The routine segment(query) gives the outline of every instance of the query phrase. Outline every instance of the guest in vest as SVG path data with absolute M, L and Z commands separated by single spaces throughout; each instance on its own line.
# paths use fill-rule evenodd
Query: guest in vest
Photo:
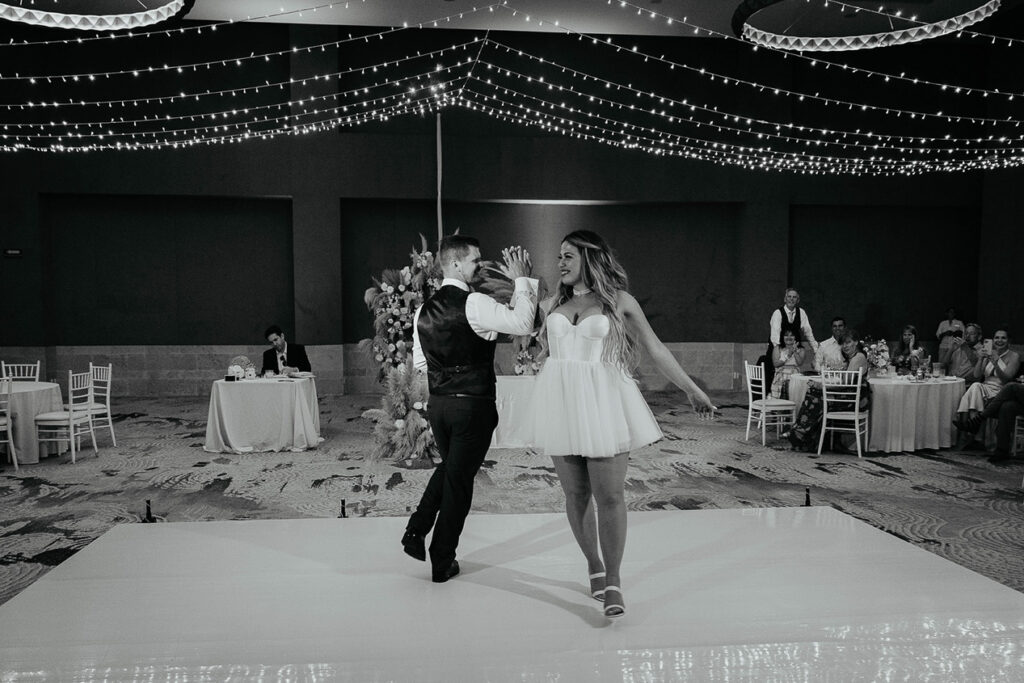
M 429 551 L 433 581 L 441 584 L 459 573 L 456 552 L 459 538 L 471 506 L 474 479 L 487 452 L 498 420 L 495 386 L 494 359 L 497 334 L 523 335 L 532 333 L 537 304 L 538 281 L 529 277 L 532 267 L 528 253 L 518 247 L 506 250 L 501 270 L 516 284 L 510 308 L 479 292 L 471 292 L 470 285 L 477 281 L 481 257 L 478 240 L 460 234 L 443 238 L 437 253 L 444 278 L 438 291 L 419 308 L 415 314 L 413 355 L 416 367 L 427 372 L 429 395 L 427 415 L 441 457 L 401 540 L 406 553 L 421 561 L 426 559 L 425 536 L 433 530 Z
M 784 330 L 791 330 L 796 338 L 797 343 L 805 346 L 810 345 L 816 352 L 818 345 L 814 338 L 810 323 L 805 311 L 798 306 L 800 298 L 796 289 L 787 288 L 784 295 L 784 304 L 774 311 L 770 320 L 770 340 L 766 351 L 765 374 L 765 386 L 770 387 L 774 378 L 774 367 L 771 361 L 774 350 L 782 345 L 782 334 Z

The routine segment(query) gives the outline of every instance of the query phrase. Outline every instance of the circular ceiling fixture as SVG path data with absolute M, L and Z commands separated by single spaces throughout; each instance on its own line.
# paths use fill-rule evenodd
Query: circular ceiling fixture
M 924 5 L 907 0 L 890 2 L 879 6 L 877 1 L 856 3 L 834 0 L 811 4 L 803 0 L 743 0 L 734 12 L 732 26 L 735 35 L 761 46 L 790 51 L 845 51 L 877 48 L 921 41 L 957 32 L 990 16 L 1000 8 L 1000 0 L 939 0 Z
M 187 13 L 196 0 L 0 0 L 0 19 L 37 26 L 94 31 L 113 31 L 150 26 Z

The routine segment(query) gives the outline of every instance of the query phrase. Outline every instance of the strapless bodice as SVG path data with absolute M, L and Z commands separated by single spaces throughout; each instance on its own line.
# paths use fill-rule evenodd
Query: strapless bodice
M 575 325 L 562 313 L 557 312 L 550 315 L 547 320 L 547 337 L 550 359 L 592 362 L 601 362 L 604 342 L 610 331 L 610 322 L 607 316 L 603 314 L 591 315 L 584 318 Z

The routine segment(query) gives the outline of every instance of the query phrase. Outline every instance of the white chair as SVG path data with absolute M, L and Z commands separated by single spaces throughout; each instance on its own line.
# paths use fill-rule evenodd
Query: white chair
M 90 363 L 90 372 L 93 394 L 93 401 L 90 405 L 90 413 L 95 425 L 99 421 L 99 429 L 109 429 L 112 440 L 112 445 L 116 448 L 116 439 L 113 426 L 110 402 L 112 374 L 112 365 L 100 366 Z M 106 424 L 101 423 L 105 420 Z
M 860 402 L 862 386 L 862 370 L 852 371 L 822 371 L 823 412 L 821 433 L 817 453 L 821 454 L 826 431 L 833 432 L 851 432 L 855 434 L 857 453 L 857 457 L 862 457 L 862 436 L 865 447 L 869 412 L 860 410 Z
M 87 432 L 91 437 L 94 453 L 98 455 L 92 418 L 91 407 L 94 402 L 91 372 L 75 373 L 69 372 L 69 401 L 67 410 L 43 413 L 36 416 L 35 421 L 38 442 L 69 442 L 72 462 L 76 462 L 77 441 Z
M 16 381 L 39 381 L 41 360 L 34 363 L 7 363 L 0 360 L 0 377 L 12 379 Z
M 751 364 L 744 361 L 747 384 L 748 400 L 748 415 L 745 440 L 749 440 L 751 422 L 756 417 L 761 434 L 762 445 L 766 444 L 766 432 L 768 426 L 775 426 L 777 435 L 780 435 L 783 427 L 792 424 L 796 406 L 793 401 L 771 397 L 765 385 L 764 376 L 764 368 L 758 364 Z
M 1021 445 L 1024 441 L 1024 416 L 1017 416 L 1015 419 L 1012 444 L 1011 449 L 1011 455 L 1016 456 Z
M 13 390 L 13 380 L 9 378 L 0 378 L 0 427 L 5 435 L 4 440 L 0 442 L 7 444 L 10 459 L 16 471 L 19 469 L 16 451 L 13 438 L 13 420 L 10 410 L 10 403 Z

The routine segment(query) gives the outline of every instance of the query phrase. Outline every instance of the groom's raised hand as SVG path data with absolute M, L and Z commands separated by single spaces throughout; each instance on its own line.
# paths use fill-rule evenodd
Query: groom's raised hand
M 500 266 L 502 273 L 506 275 L 510 280 L 514 280 L 519 277 L 530 277 L 532 270 L 532 264 L 528 252 L 519 246 L 507 248 L 503 250 L 502 255 L 505 263 Z

